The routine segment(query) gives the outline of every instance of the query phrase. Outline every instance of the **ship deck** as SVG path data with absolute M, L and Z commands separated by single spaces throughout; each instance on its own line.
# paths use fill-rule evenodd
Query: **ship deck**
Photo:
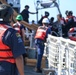
M 24 70 L 25 68 L 25 75 L 42 75 L 44 74 L 40 73 L 35 72 L 35 68 L 36 67 L 32 66 L 25 65 Z

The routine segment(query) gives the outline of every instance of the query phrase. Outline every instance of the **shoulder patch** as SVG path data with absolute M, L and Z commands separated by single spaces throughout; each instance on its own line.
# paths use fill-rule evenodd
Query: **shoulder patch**
M 17 38 L 18 37 L 20 37 L 22 36 L 18 33 L 16 33 Z

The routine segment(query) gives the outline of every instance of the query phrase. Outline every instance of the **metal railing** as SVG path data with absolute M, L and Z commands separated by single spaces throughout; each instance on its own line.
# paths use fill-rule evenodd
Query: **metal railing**
M 57 73 L 59 75 L 76 75 L 76 42 L 69 40 L 71 39 L 66 39 L 61 37 L 57 37 L 50 35 L 48 35 L 47 41 L 46 44 L 45 48 L 46 46 L 45 51 L 47 56 L 48 62 L 48 66 L 50 69 L 54 69 Z

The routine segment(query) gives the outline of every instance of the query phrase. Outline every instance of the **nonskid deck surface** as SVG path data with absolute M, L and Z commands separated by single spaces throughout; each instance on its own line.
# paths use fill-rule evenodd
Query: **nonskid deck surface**
M 25 75 L 44 75 L 41 73 L 36 73 L 35 71 L 35 67 L 31 66 L 25 65 L 24 70 L 25 68 Z

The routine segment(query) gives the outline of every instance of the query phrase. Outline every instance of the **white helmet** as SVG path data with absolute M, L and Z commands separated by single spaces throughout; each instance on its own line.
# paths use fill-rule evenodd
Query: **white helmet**
M 42 21 L 42 23 L 49 23 L 49 19 L 48 18 L 44 18 Z

